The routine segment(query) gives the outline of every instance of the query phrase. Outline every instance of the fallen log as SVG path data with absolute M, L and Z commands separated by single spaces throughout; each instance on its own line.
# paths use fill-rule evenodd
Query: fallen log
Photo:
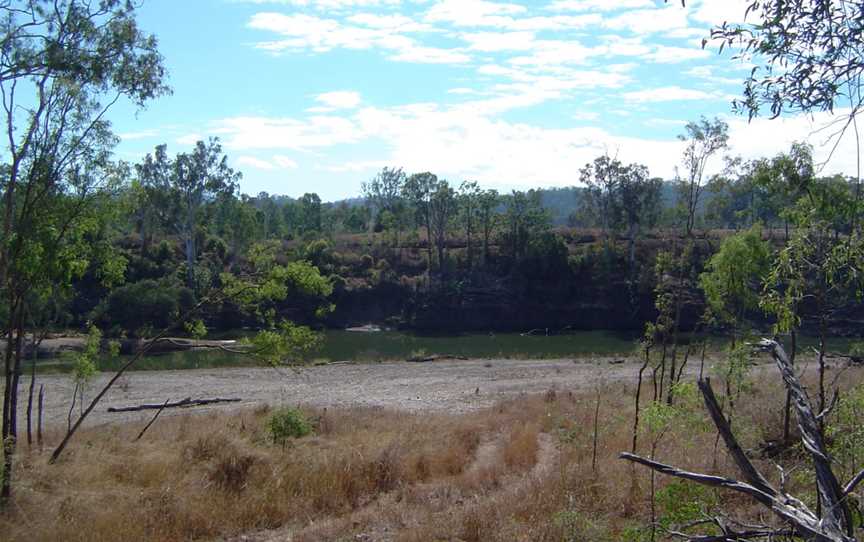
M 131 412 L 149 410 L 158 410 L 166 408 L 188 407 L 209 405 L 218 403 L 239 402 L 243 400 L 239 398 L 220 398 L 198 399 L 185 398 L 185 399 L 171 403 L 151 404 L 146 404 L 124 407 L 109 407 L 106 411 L 110 413 Z

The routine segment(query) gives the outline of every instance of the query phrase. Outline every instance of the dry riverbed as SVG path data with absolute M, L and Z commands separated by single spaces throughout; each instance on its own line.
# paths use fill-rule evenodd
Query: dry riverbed
M 238 409 L 264 404 L 297 404 L 325 407 L 374 406 L 411 411 L 461 412 L 490 406 L 502 399 L 521 394 L 541 393 L 553 389 L 560 393 L 591 387 L 600 382 L 634 381 L 639 367 L 635 360 L 603 359 L 514 360 L 510 359 L 473 360 L 447 360 L 423 363 L 389 362 L 366 364 L 334 364 L 304 368 L 299 370 L 264 368 L 227 368 L 188 370 L 139 371 L 129 372 L 110 390 L 88 420 L 90 426 L 107 422 L 141 420 L 152 416 L 152 412 L 126 413 L 108 413 L 107 408 L 194 398 L 241 398 L 241 402 L 194 408 L 195 411 Z M 65 425 L 74 386 L 70 376 L 65 374 L 37 375 L 37 383 L 45 386 L 45 425 Z M 102 373 L 93 380 L 85 397 L 88 401 L 114 373 Z M 30 378 L 22 378 L 20 403 L 23 410 Z M 191 409 L 174 409 L 170 412 L 189 412 Z
M 551 390 L 561 393 L 592 388 L 599 383 L 620 383 L 624 386 L 635 382 L 640 364 L 635 359 L 596 358 L 592 359 L 517 360 L 509 359 L 467 360 L 446 359 L 423 363 L 397 362 L 332 364 L 295 370 L 266 368 L 224 368 L 189 370 L 135 371 L 127 373 L 106 395 L 88 419 L 87 426 L 110 422 L 147 420 L 154 412 L 108 413 L 107 408 L 180 400 L 186 398 L 238 398 L 242 401 L 209 406 L 166 410 L 163 415 L 214 410 L 235 410 L 265 404 L 284 404 L 329 407 L 371 406 L 418 412 L 463 412 L 491 406 L 503 399 L 521 394 L 544 393 Z M 68 374 L 51 374 L 37 376 L 37 383 L 45 385 L 45 426 L 58 426 L 66 423 L 73 390 L 72 380 Z M 114 373 L 101 373 L 91 383 L 85 396 L 88 401 Z M 21 413 L 25 408 L 29 378 L 24 377 L 20 386 Z M 773 364 L 762 362 L 755 373 L 764 373 L 773 368 Z M 699 370 L 691 362 L 690 371 Z

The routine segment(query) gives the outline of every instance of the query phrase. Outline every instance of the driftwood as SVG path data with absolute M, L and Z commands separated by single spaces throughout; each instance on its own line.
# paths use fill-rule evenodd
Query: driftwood
M 172 408 L 200 406 L 219 403 L 235 402 L 239 402 L 243 399 L 237 398 L 222 398 L 196 399 L 187 398 L 171 403 L 167 402 L 160 404 L 146 404 L 124 407 L 109 407 L 106 411 L 110 413 L 131 412 L 150 410 L 161 410 L 165 408 Z
M 136 442 L 142 438 L 146 432 L 155 422 L 164 409 L 166 408 L 170 401 L 170 399 L 166 399 L 165 403 L 158 409 L 156 413 L 153 417 L 143 428 L 136 437 L 133 442 Z
M 818 418 L 806 393 L 793 369 L 792 364 L 782 346 L 774 340 L 763 339 L 758 346 L 770 352 L 776 362 L 797 413 L 802 443 L 813 463 L 822 515 L 813 512 L 800 500 L 786 493 L 781 483 L 780 489 L 774 488 L 754 466 L 738 443 L 716 399 L 708 379 L 700 380 L 699 387 L 710 415 L 743 479 L 739 480 L 687 471 L 630 453 L 622 453 L 620 457 L 668 475 L 693 481 L 704 485 L 729 489 L 747 495 L 767 508 L 787 524 L 782 528 L 760 526 L 745 533 L 726 533 L 721 537 L 709 537 L 674 533 L 680 537 L 693 541 L 722 540 L 752 540 L 775 537 L 787 534 L 790 526 L 803 539 L 821 542 L 855 542 L 853 535 L 853 522 L 846 498 L 864 478 L 862 471 L 842 488 L 833 471 L 830 459 L 820 431 Z
M 453 359 L 454 360 L 467 360 L 468 358 L 463 356 L 451 355 L 443 355 L 435 354 L 431 355 L 416 356 L 410 357 L 405 361 L 417 363 L 430 362 L 441 360 Z

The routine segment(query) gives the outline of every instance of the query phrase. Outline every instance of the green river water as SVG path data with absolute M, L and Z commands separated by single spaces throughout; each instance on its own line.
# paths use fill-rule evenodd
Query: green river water
M 583 331 L 562 335 L 524 335 L 516 333 L 463 334 L 442 336 L 413 334 L 399 331 L 355 332 L 331 330 L 325 332 L 325 340 L 321 350 L 313 356 L 319 362 L 340 361 L 373 362 L 388 360 L 403 360 L 418 354 L 430 355 L 434 354 L 473 358 L 586 358 L 594 356 L 632 356 L 638 347 L 636 335 L 609 331 Z M 255 365 L 255 361 L 249 358 L 219 351 L 184 351 L 145 357 L 136 363 L 134 370 L 188 369 Z M 41 369 L 47 371 L 65 371 L 71 362 L 61 358 L 39 361 Z M 101 360 L 99 368 L 106 371 L 115 370 L 127 357 L 111 360 Z M 833 339 L 830 351 L 846 352 L 851 341 L 847 339 Z M 722 348 L 725 339 L 716 337 L 709 340 L 709 349 L 715 351 Z M 803 339 L 801 348 L 809 348 L 816 342 L 811 339 Z

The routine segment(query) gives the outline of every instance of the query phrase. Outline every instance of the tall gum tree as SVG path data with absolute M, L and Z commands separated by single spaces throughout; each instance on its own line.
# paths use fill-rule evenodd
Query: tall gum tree
M 2 193 L 2 225 L 0 229 L 0 294 L 6 307 L 2 319 L 5 344 L 2 434 L 4 458 L 0 500 L 7 502 L 11 492 L 17 433 L 18 387 L 29 292 L 49 281 L 68 280 L 79 270 L 86 255 L 68 248 L 68 241 L 81 237 L 81 229 L 87 227 L 85 216 L 94 193 L 102 189 L 110 175 L 110 151 L 116 140 L 104 115 L 119 100 L 129 100 L 140 106 L 166 92 L 164 62 L 158 51 L 156 39 L 137 28 L 134 3 L 127 1 L 32 0 L 25 2 L 0 2 L 0 98 L 5 131 L 0 186 Z
M 195 268 L 197 257 L 196 234 L 202 218 L 202 211 L 205 206 L 221 197 L 233 195 L 241 175 L 230 168 L 217 138 L 211 138 L 207 142 L 198 141 L 191 153 L 178 153 L 174 159 L 168 157 L 165 144 L 158 146 L 153 154 L 148 154 L 136 168 L 141 183 L 151 191 L 163 194 L 159 211 L 163 222 L 171 227 L 183 239 L 186 262 L 187 286 L 194 291 L 198 290 Z

